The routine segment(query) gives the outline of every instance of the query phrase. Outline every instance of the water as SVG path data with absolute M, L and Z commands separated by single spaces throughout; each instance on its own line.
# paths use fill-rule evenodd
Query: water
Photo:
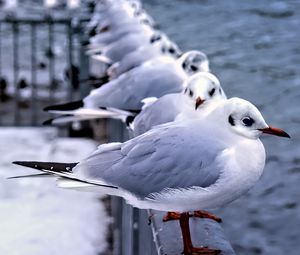
M 267 160 L 264 175 L 258 184 L 245 196 L 241 198 L 219 212 L 224 221 L 224 228 L 237 253 L 245 255 L 262 254 L 300 254 L 300 236 L 299 232 L 300 216 L 299 198 L 300 168 L 300 131 L 299 127 L 300 115 L 300 1 L 247 1 L 229 0 L 225 1 L 217 0 L 163 0 L 147 0 L 144 6 L 161 26 L 161 30 L 165 31 L 183 50 L 199 49 L 208 54 L 213 72 L 218 76 L 226 92 L 229 97 L 237 96 L 252 101 L 262 112 L 268 124 L 285 129 L 293 138 L 289 140 L 281 138 L 264 136 L 263 140 L 267 153 Z

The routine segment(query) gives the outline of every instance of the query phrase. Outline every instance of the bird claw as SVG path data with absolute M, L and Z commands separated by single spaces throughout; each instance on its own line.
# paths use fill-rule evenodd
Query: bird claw
M 219 223 L 223 222 L 222 221 L 222 219 L 209 212 L 204 211 L 200 210 L 198 211 L 194 211 L 193 216 L 199 218 L 206 218 L 211 219 Z
M 219 223 L 223 222 L 222 221 L 222 219 L 218 217 L 211 213 L 204 211 L 200 210 L 198 211 L 194 211 L 193 214 L 188 215 L 191 217 L 202 218 L 208 218 L 213 220 Z M 168 212 L 163 218 L 163 222 L 167 222 L 173 220 L 179 220 L 180 218 L 181 213 L 175 212 Z
M 221 250 L 209 248 L 207 247 L 191 247 L 190 251 L 183 251 L 182 254 L 187 255 L 217 255 L 221 253 Z
M 175 212 L 168 212 L 163 218 L 163 222 L 167 222 L 173 220 L 178 220 L 180 219 L 181 213 Z

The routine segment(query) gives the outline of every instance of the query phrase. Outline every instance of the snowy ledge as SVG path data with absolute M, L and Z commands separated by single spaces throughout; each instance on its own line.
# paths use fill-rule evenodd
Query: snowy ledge
M 6 180 L 8 176 L 34 173 L 34 170 L 22 168 L 11 164 L 13 160 L 26 160 L 63 161 L 70 162 L 77 161 L 85 157 L 96 148 L 96 144 L 93 140 L 82 139 L 58 138 L 56 129 L 48 128 L 0 128 L 0 153 L 1 157 L 0 166 L 0 254 L 19 255 L 30 255 L 34 254 L 53 255 L 69 254 L 76 255 L 94 255 L 106 251 L 106 232 L 108 221 L 103 204 L 92 194 L 60 189 L 56 187 L 55 181 L 48 178 L 22 179 Z

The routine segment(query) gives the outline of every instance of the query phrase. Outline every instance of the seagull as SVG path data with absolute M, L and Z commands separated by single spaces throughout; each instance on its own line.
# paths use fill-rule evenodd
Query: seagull
M 84 160 L 78 163 L 60 163 L 25 161 L 16 161 L 15 164 L 36 169 L 56 176 L 60 187 L 99 192 L 122 197 L 132 206 L 142 209 L 151 209 L 170 212 L 181 212 L 180 221 L 183 237 L 183 254 L 219 254 L 220 251 L 212 248 L 202 247 L 198 248 L 193 246 L 189 228 L 189 212 L 193 211 L 223 207 L 248 191 L 259 179 L 262 175 L 265 163 L 265 149 L 259 138 L 263 133 L 284 137 L 290 136 L 282 130 L 268 125 L 259 111 L 254 105 L 247 101 L 239 98 L 232 98 L 224 101 L 203 119 L 195 119 L 169 123 L 157 126 L 145 133 L 123 143 L 113 143 L 100 145 L 97 150 Z
M 157 125 L 187 118 L 194 118 L 204 116 L 216 106 L 220 100 L 226 99 L 226 96 L 217 77 L 210 73 L 206 72 L 199 72 L 188 79 L 185 83 L 183 91 L 178 93 L 171 93 L 158 98 L 154 97 L 142 99 L 143 104 L 144 102 L 141 112 L 130 112 L 119 109 L 112 108 L 100 109 L 87 109 L 82 108 L 75 111 L 65 112 L 65 114 L 48 120 L 44 122 L 44 125 L 56 124 L 54 125 L 64 124 L 68 122 L 97 119 L 102 118 L 111 118 L 121 120 L 129 126 L 134 136 L 136 136 L 145 132 Z
M 97 48 L 97 45 L 93 48 L 91 53 L 93 53 L 92 58 L 108 64 L 111 64 L 122 60 L 128 53 L 132 52 L 145 45 L 150 45 L 153 37 L 157 36 L 157 33 L 161 33 L 153 30 L 154 29 L 149 28 L 149 30 L 142 33 L 130 33 L 122 37 L 118 40 L 108 45 L 103 48 Z
M 175 59 L 181 56 L 182 53 L 178 46 L 173 42 L 164 34 L 157 34 L 152 36 L 150 40 L 150 44 L 145 45 L 125 55 L 121 61 L 115 63 L 107 69 L 107 73 L 110 79 L 114 79 L 136 67 L 137 67 L 150 60 L 163 55 L 171 56 Z
M 150 30 L 150 29 L 149 25 L 144 23 L 144 21 L 139 22 L 135 19 L 132 19 L 126 22 L 125 22 L 121 25 L 114 27 L 116 28 L 111 28 L 111 27 L 107 30 L 106 31 L 103 27 L 103 31 L 100 33 L 94 32 L 96 33 L 92 34 L 92 29 L 88 34 L 93 35 L 89 40 L 90 44 L 89 48 L 98 47 L 98 45 L 104 46 L 114 42 L 126 35 L 130 33 L 132 34 L 135 33 L 143 33 L 148 30 Z M 95 46 L 92 45 L 97 45 Z
M 190 77 L 186 82 L 185 89 L 179 93 L 173 93 L 165 95 L 159 98 L 154 98 L 146 99 L 146 103 L 143 107 L 142 111 L 136 116 L 130 126 L 135 137 L 146 132 L 155 126 L 169 122 L 185 120 L 185 119 L 204 118 L 221 102 L 227 98 L 223 90 L 217 77 L 210 73 L 206 72 L 200 72 Z M 130 116 L 130 114 L 126 112 L 126 116 Z
M 171 57 L 166 56 L 162 56 L 146 62 L 140 66 L 128 72 L 96 89 L 91 91 L 89 95 L 82 100 L 65 104 L 46 107 L 45 110 L 57 114 L 76 114 L 76 111 L 84 109 L 98 109 L 102 107 L 109 107 L 126 110 L 136 111 L 140 111 L 143 103 L 141 102 L 144 98 L 151 97 L 160 97 L 166 94 L 180 92 L 184 89 L 184 81 L 194 74 L 203 71 L 209 71 L 209 64 L 206 55 L 199 51 L 189 51 L 182 55 L 179 59 L 175 60 Z

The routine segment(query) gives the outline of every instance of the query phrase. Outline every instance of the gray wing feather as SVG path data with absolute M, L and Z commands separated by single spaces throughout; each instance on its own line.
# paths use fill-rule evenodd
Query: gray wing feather
M 149 130 L 155 126 L 169 122 L 174 121 L 176 117 L 180 111 L 182 97 L 181 99 L 181 93 L 172 93 L 159 98 L 159 99 L 149 106 L 142 110 L 140 114 L 138 114 L 134 120 L 133 125 L 134 129 L 133 131 L 135 136 L 142 134 Z
M 170 68 L 170 66 L 163 66 L 155 66 L 144 68 L 142 66 L 134 69 L 122 75 L 118 78 L 93 91 L 84 100 L 85 107 L 110 107 L 131 110 L 139 110 L 142 106 L 141 100 L 148 97 L 160 97 L 166 94 L 180 92 L 183 88 L 183 78 L 177 74 L 175 68 Z
M 117 149 L 103 153 L 95 154 L 75 167 L 80 170 L 85 171 L 85 175 L 92 179 L 101 179 L 112 185 L 117 186 L 131 192 L 141 198 L 149 197 L 149 194 L 159 192 L 167 188 L 188 188 L 194 186 L 207 187 L 213 184 L 218 180 L 220 173 L 220 168 L 215 161 L 222 148 L 210 148 L 215 147 L 219 144 L 211 140 L 210 136 L 204 136 L 200 145 L 196 134 L 191 131 L 190 126 L 182 125 L 167 124 L 158 127 L 144 134 L 124 143 Z

